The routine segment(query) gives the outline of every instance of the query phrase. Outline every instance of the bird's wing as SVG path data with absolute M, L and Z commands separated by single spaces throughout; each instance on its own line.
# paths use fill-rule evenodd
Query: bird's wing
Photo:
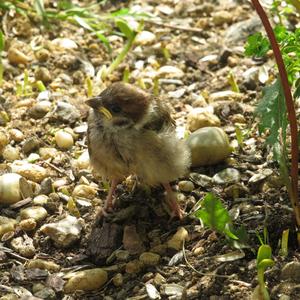
M 170 109 L 166 104 L 162 103 L 159 99 L 155 99 L 153 109 L 150 113 L 149 119 L 147 121 L 143 126 L 144 129 L 151 130 L 158 132 L 160 132 L 164 130 L 171 129 L 175 128 L 175 120 L 171 117 L 170 113 Z

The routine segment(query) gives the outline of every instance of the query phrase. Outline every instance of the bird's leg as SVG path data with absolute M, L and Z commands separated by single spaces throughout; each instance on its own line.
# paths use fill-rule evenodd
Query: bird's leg
M 169 183 L 164 183 L 163 185 L 166 191 L 167 196 L 166 194 L 167 203 L 169 206 L 172 212 L 172 216 L 176 216 L 180 219 L 184 218 L 183 217 L 183 213 L 177 201 L 176 193 L 174 193 Z
M 116 188 L 119 182 L 119 180 L 114 178 L 114 179 L 111 180 L 111 183 L 109 191 L 107 197 L 105 201 L 104 209 L 107 211 L 112 211 L 113 209 L 114 204 L 113 201 L 113 196 Z

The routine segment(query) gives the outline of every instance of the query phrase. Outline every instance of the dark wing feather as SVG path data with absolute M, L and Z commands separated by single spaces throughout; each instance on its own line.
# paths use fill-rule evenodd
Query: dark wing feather
M 155 103 L 154 108 L 152 113 L 151 111 L 151 116 L 148 121 L 144 124 L 143 128 L 145 129 L 152 130 L 158 132 L 168 129 L 175 128 L 175 120 L 171 117 L 170 112 L 171 109 L 166 105 L 162 103 L 159 99 L 155 99 L 154 102 Z

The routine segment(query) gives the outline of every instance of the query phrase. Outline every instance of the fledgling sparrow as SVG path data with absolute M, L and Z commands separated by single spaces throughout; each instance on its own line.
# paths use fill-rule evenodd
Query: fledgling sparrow
M 186 173 L 190 165 L 190 152 L 184 142 L 175 136 L 175 123 L 170 115 L 168 107 L 157 98 L 132 85 L 120 82 L 112 84 L 97 96 L 86 101 L 91 108 L 88 120 L 88 148 L 92 167 L 96 173 L 110 180 L 111 186 L 105 204 L 105 209 L 111 210 L 113 206 L 113 197 L 117 184 L 127 176 L 135 174 L 145 183 L 151 186 L 162 184 L 166 190 L 167 198 L 167 203 L 175 215 L 182 219 L 182 212 L 176 200 L 176 196 L 172 191 L 169 182 L 177 179 Z

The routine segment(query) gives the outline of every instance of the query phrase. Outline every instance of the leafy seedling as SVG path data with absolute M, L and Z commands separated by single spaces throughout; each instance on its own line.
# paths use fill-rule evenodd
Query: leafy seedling
M 235 79 L 235 77 L 233 73 L 231 71 L 228 76 L 228 83 L 230 84 L 231 88 L 232 91 L 235 92 L 239 93 L 240 91 L 239 87 Z
M 259 285 L 258 286 L 255 290 L 254 292 L 256 297 L 256 299 L 263 300 L 269 300 L 270 298 L 265 282 L 264 274 L 266 269 L 273 266 L 274 265 L 274 261 L 272 258 L 272 250 L 270 246 L 266 244 L 262 244 L 258 249 L 256 263 L 257 261 L 257 271 L 258 281 Z
M 201 208 L 196 211 L 194 215 L 202 221 L 204 225 L 220 233 L 225 235 L 229 240 L 230 244 L 239 249 L 246 247 L 248 238 L 247 234 L 243 226 L 237 229 L 232 225 L 232 221 L 228 211 L 223 205 L 220 199 L 211 193 L 207 193 L 203 200 L 201 202 Z

